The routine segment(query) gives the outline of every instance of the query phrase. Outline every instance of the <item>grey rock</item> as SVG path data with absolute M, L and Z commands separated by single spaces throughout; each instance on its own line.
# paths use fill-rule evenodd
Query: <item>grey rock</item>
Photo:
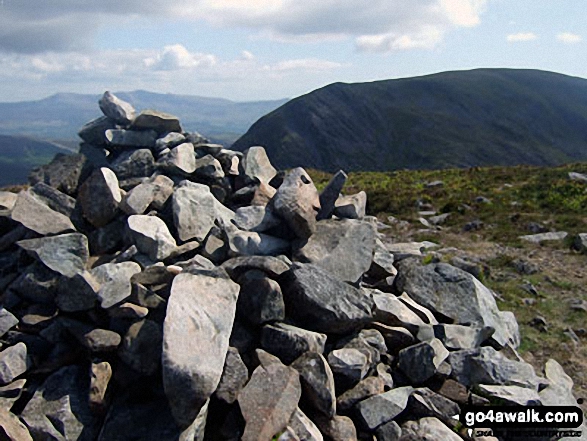
M 153 110 L 143 110 L 134 120 L 131 127 L 134 128 L 144 130 L 153 130 L 160 134 L 170 132 L 176 132 L 181 133 L 182 129 L 178 118 L 170 114 Z
M 301 441 L 323 441 L 323 437 L 320 431 L 316 425 L 298 408 L 294 412 L 288 424 L 293 430 L 297 435 Z
M 143 214 L 152 202 L 153 201 L 155 188 L 151 183 L 143 183 L 136 186 L 123 197 L 120 206 L 121 210 L 130 215 L 139 214 Z
M 88 401 L 90 408 L 94 413 L 101 414 L 107 410 L 107 398 L 106 394 L 108 389 L 109 383 L 112 376 L 112 367 L 108 362 L 104 361 L 100 362 L 92 362 L 90 369 L 90 384 Z
M 76 204 L 76 200 L 72 197 L 42 182 L 39 182 L 29 189 L 33 196 L 40 200 L 52 209 L 68 217 L 74 221 L 79 221 L 76 218 L 77 213 L 75 209 Z
M 175 132 L 171 132 L 157 139 L 155 143 L 155 149 L 158 153 L 165 149 L 170 149 L 179 145 L 185 142 L 187 140 L 183 134 Z
M 189 141 L 193 143 L 195 147 L 199 154 L 199 158 L 208 155 L 212 155 L 210 156 L 216 157 L 223 151 L 228 151 L 224 149 L 223 145 L 206 142 L 200 140 L 194 141 L 193 137 L 189 137 Z
M 261 337 L 261 347 L 272 354 L 280 358 L 283 363 L 289 364 L 306 352 L 310 351 L 319 353 L 323 353 L 326 340 L 326 335 L 299 328 L 283 323 L 264 325 Z
M 353 422 L 349 417 L 336 415 L 333 419 L 317 418 L 316 422 L 322 433 L 329 439 L 333 441 L 357 441 L 357 432 Z
M 573 248 L 583 254 L 587 254 L 587 233 L 581 233 L 577 235 L 576 235 L 573 241 Z
M 16 378 L 26 372 L 30 366 L 30 362 L 27 353 L 27 347 L 24 343 L 20 342 L 3 350 L 0 354 L 0 385 L 5 385 L 11 382 Z
M 414 336 L 406 328 L 395 326 L 389 326 L 375 321 L 372 325 L 372 327 L 381 333 L 389 350 L 395 352 L 400 352 L 398 351 L 416 343 Z
M 544 241 L 562 241 L 568 236 L 568 232 L 548 232 L 544 233 L 520 236 L 519 239 L 532 243 L 539 244 Z
M 86 163 L 87 159 L 83 154 L 72 154 L 68 155 L 59 153 L 54 157 L 50 163 L 34 169 L 29 176 L 29 182 L 33 185 L 41 182 L 71 196 L 75 195 L 81 179 L 87 167 Z
M 17 242 L 20 247 L 34 255 L 35 257 L 49 268 L 67 277 L 72 277 L 81 272 L 84 271 L 89 257 L 88 242 L 86 236 L 80 233 L 70 233 L 56 236 L 24 240 Z
M 339 412 L 344 412 L 349 410 L 357 403 L 373 396 L 383 393 L 385 390 L 385 382 L 379 377 L 368 377 L 361 381 L 355 386 L 342 394 L 337 399 L 337 408 Z
M 160 325 L 152 320 L 146 319 L 132 324 L 123 338 L 122 343 L 118 350 L 118 355 L 121 360 L 138 372 L 147 376 L 153 375 L 158 369 L 161 363 L 162 333 Z
M 395 260 L 393 254 L 384 248 L 378 239 L 376 239 L 375 249 L 374 249 L 372 261 L 367 273 L 368 277 L 377 280 L 382 280 L 388 277 L 396 278 L 397 270 L 393 264 Z
M 322 191 L 319 196 L 320 205 L 320 209 L 317 215 L 317 220 L 321 220 L 330 218 L 334 210 L 335 203 L 339 197 L 340 193 L 346 182 L 347 176 L 345 172 L 340 169 L 330 180 L 327 185 Z
M 123 180 L 131 178 L 149 176 L 155 171 L 155 161 L 150 149 L 135 149 L 122 152 L 114 159 L 110 165 L 110 167 L 114 172 L 119 180 Z
M 35 393 L 22 412 L 21 417 L 28 427 L 33 439 L 54 440 L 64 441 L 69 440 L 89 441 L 97 438 L 99 427 L 98 422 L 89 409 L 88 398 L 88 390 L 89 384 L 87 372 L 80 367 L 72 365 L 60 369 L 47 378 L 43 384 Z
M 409 397 L 413 391 L 413 387 L 407 386 L 393 389 L 387 392 L 372 397 L 360 402 L 356 405 L 357 413 L 363 424 L 371 430 L 375 430 L 378 427 L 390 421 L 403 412 L 407 405 Z
M 239 277 L 238 282 L 241 287 L 237 307 L 238 314 L 252 325 L 260 325 L 271 322 L 282 321 L 285 317 L 285 307 L 281 288 L 277 282 L 267 277 L 266 273 L 260 270 L 250 270 Z
M 182 273 L 174 278 L 168 303 L 164 326 L 162 362 L 164 387 L 174 416 L 180 427 L 189 425 L 218 385 L 222 374 L 235 314 L 239 286 L 230 280 L 225 271 L 220 269 L 212 271 L 203 270 L 193 274 Z
M 0 307 L 0 337 L 2 337 L 5 333 L 18 324 L 18 319 L 9 311 L 3 307 Z
M 131 215 L 127 221 L 131 236 L 139 251 L 147 255 L 154 261 L 162 260 L 169 256 L 177 246 L 175 240 L 171 235 L 165 223 L 159 217 L 143 215 Z
M 404 374 L 410 379 L 413 384 L 421 384 L 433 376 L 441 364 L 450 354 L 439 339 L 434 339 L 417 344 L 404 349 L 399 352 L 399 367 Z
M 95 306 L 98 300 L 98 293 L 100 289 L 100 284 L 89 271 L 83 271 L 70 278 L 61 278 L 58 285 L 54 303 L 63 311 L 68 312 L 73 312 L 89 310 Z
M 131 294 L 131 278 L 133 275 L 142 272 L 139 264 L 132 262 L 124 262 L 122 263 L 107 263 L 93 268 L 90 272 L 91 276 L 97 281 L 100 286 L 99 290 L 97 294 L 100 304 L 102 308 L 108 308 L 128 298 Z
M 371 265 L 375 244 L 375 229 L 371 223 L 355 220 L 325 220 L 317 223 L 315 232 L 294 255 L 294 259 L 306 263 L 312 263 L 331 273 L 334 277 L 347 282 L 355 283 L 361 278 L 362 274 L 368 270 Z
M 78 133 L 78 136 L 84 141 L 89 144 L 98 146 L 107 144 L 107 140 L 105 134 L 107 130 L 116 129 L 116 125 L 114 121 L 104 116 L 102 116 L 90 121 L 83 126 Z
M 413 333 L 417 333 L 420 327 L 427 324 L 418 315 L 396 296 L 390 293 L 386 293 L 376 290 L 370 290 L 374 303 L 374 317 L 376 321 L 389 326 L 396 327 L 402 327 L 409 330 Z
M 363 190 L 355 195 L 341 196 L 336 200 L 333 214 L 339 218 L 354 219 L 362 219 L 365 215 L 367 199 L 367 195 Z
M 286 306 L 286 310 L 289 309 L 294 323 L 313 331 L 337 334 L 343 334 L 361 327 L 372 320 L 373 299 L 367 294 L 333 277 L 328 273 L 315 265 L 294 263 L 290 272 L 286 273 L 282 286 L 284 290 L 284 299 Z
M 271 164 L 264 148 L 260 146 L 253 146 L 243 152 L 243 159 L 240 163 L 242 169 L 241 174 L 247 178 L 247 183 L 256 182 L 268 184 L 276 175 L 277 171 Z
M 555 359 L 550 359 L 546 362 L 544 370 L 545 376 L 549 382 L 548 386 L 539 392 L 540 401 L 546 406 L 557 406 L 561 405 L 568 406 L 572 406 L 576 405 L 576 401 L 572 393 L 573 381 L 565 372 L 562 366 Z
M 541 381 L 536 375 L 532 366 L 528 363 L 510 360 L 500 353 L 491 347 L 482 347 L 480 348 L 457 351 L 450 354 L 448 360 L 452 368 L 452 375 L 457 381 L 466 386 L 472 386 L 477 384 L 498 385 L 512 385 L 537 389 Z
M 104 167 L 94 171 L 90 177 L 80 187 L 78 200 L 82 208 L 83 215 L 94 227 L 98 228 L 106 225 L 114 218 L 117 213 L 118 206 L 122 199 L 121 193 L 118 184 L 118 180 L 114 172 L 108 168 Z
M 391 252 L 394 256 L 396 262 L 405 259 L 409 257 L 419 257 L 423 256 L 422 251 L 431 249 L 439 246 L 430 242 L 425 241 L 423 242 L 414 242 L 396 243 L 386 244 L 387 250 Z
M 313 182 L 304 169 L 298 167 L 288 172 L 283 182 L 272 199 L 272 209 L 274 213 L 283 218 L 297 237 L 301 239 L 307 239 L 315 232 L 316 226 L 316 215 L 320 207 L 319 196 Z
M 450 441 L 462 441 L 462 438 L 436 418 L 432 417 L 427 417 L 416 421 L 408 421 L 402 425 L 402 438 L 408 436 L 413 436 L 413 439 L 424 439 Z
M 290 242 L 280 238 L 266 234 L 246 231 L 242 231 L 235 229 L 228 230 L 228 240 L 229 252 L 231 256 L 251 256 L 255 255 L 266 256 L 274 256 L 286 253 L 290 248 Z
M 435 417 L 448 424 L 454 416 L 460 414 L 460 408 L 458 404 L 451 400 L 427 388 L 419 388 L 414 390 L 409 399 L 407 410 L 411 419 L 417 419 L 425 417 Z
M 302 388 L 302 393 L 305 400 L 317 411 L 327 417 L 332 418 L 336 413 L 336 401 L 334 377 L 331 369 L 325 358 L 319 353 L 315 351 L 308 351 L 295 360 L 290 366 L 299 371 Z
M 401 302 L 421 318 L 425 323 L 437 326 L 438 322 L 430 310 L 420 305 L 416 302 L 405 292 L 397 297 Z
M 237 227 L 243 230 L 255 232 L 264 232 L 280 224 L 281 220 L 274 215 L 270 210 L 263 206 L 246 206 L 237 209 L 235 212 L 235 217 L 234 222 Z
M 192 173 L 196 170 L 196 159 L 193 144 L 189 143 L 183 143 L 171 149 L 167 155 L 160 158 L 158 162 L 159 166 L 171 173 L 183 175 L 188 175 Z
M 5 441 L 32 441 L 33 440 L 28 429 L 20 420 L 17 416 L 10 412 L 8 410 L 0 410 L 0 433 Z
M 390 421 L 387 423 L 383 424 L 376 429 L 376 435 L 377 441 L 398 441 L 401 439 L 402 431 L 400 426 L 394 421 Z
M 92 352 L 111 352 L 117 349 L 121 342 L 121 338 L 119 334 L 110 330 L 98 328 L 70 319 L 63 322 L 66 328 L 81 345 Z
M 517 330 L 513 329 L 514 323 L 510 323 L 510 318 L 498 310 L 494 296 L 491 291 L 471 275 L 459 269 L 444 263 L 431 264 L 422 266 L 412 258 L 399 263 L 399 272 L 395 282 L 398 290 L 407 292 L 416 302 L 434 312 L 436 316 L 446 317 L 448 322 L 453 321 L 457 324 L 474 325 L 481 327 L 491 327 L 495 329 L 492 339 L 499 345 L 503 347 L 509 344 L 515 347 L 519 338 Z
M 36 262 L 24 270 L 20 276 L 10 285 L 10 289 L 19 294 L 20 297 L 31 302 L 49 304 L 53 303 L 56 294 L 56 290 L 59 283 L 59 275 L 40 262 Z
M 300 441 L 300 439 L 297 435 L 294 429 L 288 426 L 287 425 L 285 429 L 277 439 L 277 441 Z
M 9 216 L 18 198 L 18 194 L 7 191 L 0 191 L 0 216 Z
M 533 406 L 542 405 L 541 400 L 536 390 L 518 386 L 482 385 L 477 385 L 475 389 L 477 393 L 491 400 L 497 401 L 500 404 L 506 403 L 508 405 Z
M 225 175 L 221 165 L 219 161 L 211 155 L 207 155 L 203 157 L 198 159 L 197 158 L 196 167 L 194 173 L 198 178 L 203 179 L 207 181 L 211 181 L 223 178 Z
M 483 328 L 458 325 L 442 324 L 425 327 L 421 327 L 418 333 L 418 339 L 421 341 L 429 340 L 433 338 L 438 338 L 446 348 L 451 350 L 468 349 L 479 347 L 483 343 L 490 338 L 494 331 L 491 327 Z
M 456 402 L 460 404 L 469 404 L 469 392 L 467 388 L 463 385 L 452 379 L 446 379 L 438 390 L 438 393 L 452 401 Z
M 194 238 L 200 241 L 204 240 L 214 225 L 216 220 L 229 224 L 231 219 L 234 218 L 234 213 L 223 205 L 212 195 L 208 186 L 187 181 L 182 181 L 174 192 L 172 200 L 174 224 L 177 229 L 179 237 L 182 241 L 187 241 Z
M 478 263 L 469 261 L 468 259 L 455 256 L 450 260 L 450 264 L 469 273 L 478 279 L 481 279 L 484 275 L 484 270 Z
M 339 380 L 344 384 L 354 386 L 366 376 L 368 372 L 370 363 L 368 357 L 364 353 L 357 349 L 351 348 L 345 348 L 332 351 L 328 355 L 328 363 L 333 373 L 337 379 L 337 384 Z
M 158 134 L 152 130 L 143 130 L 143 131 L 119 129 L 109 129 L 105 131 L 105 136 L 107 144 L 111 147 L 118 148 L 153 148 Z
M 135 110 L 131 104 L 120 99 L 109 91 L 106 91 L 100 99 L 99 102 L 99 106 L 104 115 L 119 124 L 126 125 L 131 123 L 135 116 Z
M 245 441 L 259 441 L 271 439 L 274 435 L 285 428 L 292 415 L 297 408 L 301 393 L 301 386 L 297 370 L 277 363 L 265 367 L 259 366 L 253 373 L 249 382 L 239 396 L 238 401 L 242 414 L 246 422 L 245 431 L 241 439 Z
M 436 226 L 443 225 L 447 220 L 450 217 L 451 213 L 443 213 L 443 214 L 432 216 L 428 218 L 428 222 L 431 224 Z
M 14 221 L 19 222 L 25 227 L 42 235 L 57 234 L 69 231 L 75 231 L 75 228 L 70 219 L 66 216 L 52 209 L 45 203 L 33 195 L 31 191 L 27 190 L 19 193 L 16 201 L 12 209 L 11 217 Z
M 214 395 L 221 400 L 229 404 L 235 402 L 239 394 L 249 379 L 248 370 L 241 358 L 237 349 L 229 346 L 227 353 L 221 378 Z
M 291 262 L 288 263 L 279 257 L 267 256 L 239 256 L 227 260 L 221 265 L 233 279 L 237 279 L 240 274 L 252 269 L 258 269 L 264 272 L 271 278 L 276 278 L 288 271 L 290 268 Z
M 569 172 L 568 175 L 570 180 L 582 182 L 587 182 L 587 175 L 581 173 L 575 172 Z
M 164 396 L 157 391 L 145 393 L 145 387 L 140 390 L 126 390 L 114 396 L 99 437 L 98 441 L 126 441 L 132 439 L 144 441 L 202 441 L 208 406 L 204 406 L 191 426 L 184 430 L 177 427 Z

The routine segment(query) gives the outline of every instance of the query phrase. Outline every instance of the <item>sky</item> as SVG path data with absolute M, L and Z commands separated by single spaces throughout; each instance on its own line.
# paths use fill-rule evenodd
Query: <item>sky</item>
M 0 0 L 0 101 L 37 100 L 59 92 L 99 94 L 106 90 L 118 91 L 147 90 L 154 92 L 216 97 L 239 101 L 265 100 L 295 97 L 334 82 L 361 82 L 424 75 L 443 71 L 490 67 L 543 69 L 587 79 L 587 2 L 581 0 L 314 0 Z

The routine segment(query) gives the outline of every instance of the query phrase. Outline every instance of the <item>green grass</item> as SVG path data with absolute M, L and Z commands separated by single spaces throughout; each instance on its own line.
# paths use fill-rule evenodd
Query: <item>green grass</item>
M 445 225 L 457 231 L 472 220 L 481 219 L 484 223 L 485 234 L 489 239 L 512 245 L 518 243 L 518 236 L 528 234 L 527 225 L 531 222 L 540 222 L 552 230 L 563 230 L 573 234 L 586 229 L 587 209 L 587 184 L 568 179 L 568 171 L 587 173 L 587 163 L 577 163 L 553 168 L 524 166 L 506 167 L 492 167 L 427 171 L 363 172 L 350 173 L 344 192 L 348 194 L 364 190 L 368 195 L 367 214 L 384 216 L 391 215 L 414 220 L 418 219 L 418 202 L 431 203 L 439 213 L 452 213 Z M 323 188 L 331 176 L 327 173 L 311 170 L 311 175 L 319 189 Z M 427 188 L 426 184 L 436 180 L 444 181 L 442 187 Z M 481 195 L 491 200 L 490 204 L 474 202 Z

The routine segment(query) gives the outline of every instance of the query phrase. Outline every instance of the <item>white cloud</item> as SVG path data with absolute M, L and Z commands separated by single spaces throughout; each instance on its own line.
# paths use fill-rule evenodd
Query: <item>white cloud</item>
M 511 34 L 507 36 L 507 41 L 510 42 L 522 42 L 535 40 L 539 37 L 535 34 L 530 32 L 526 33 L 521 33 Z
M 297 70 L 312 71 L 318 71 L 335 69 L 342 67 L 342 64 L 335 62 L 312 58 L 307 59 L 295 59 L 282 61 L 270 66 L 264 66 L 264 70 L 285 71 Z
M 442 40 L 444 33 L 441 29 L 431 26 L 421 30 L 421 32 L 412 35 L 408 34 L 400 35 L 393 33 L 373 35 L 366 35 L 358 37 L 356 42 L 359 49 L 364 51 L 375 52 L 385 52 L 401 50 L 418 49 L 431 49 Z
M 196 53 L 192 53 L 186 49 L 183 45 L 179 44 L 165 46 L 162 52 L 153 57 L 144 58 L 144 65 L 159 70 L 166 70 L 187 69 L 203 67 L 210 67 L 217 64 L 217 60 L 215 56 L 211 54 Z
M 368 4 L 361 0 L 247 0 L 178 0 L 171 2 L 164 0 L 127 0 L 123 2 L 108 0 L 98 2 L 75 0 L 53 0 L 47 3 L 36 0 L 6 0 L 0 16 L 0 51 L 22 53 L 37 53 L 47 51 L 68 51 L 92 48 L 92 39 L 100 28 L 108 26 L 124 26 L 135 18 L 150 18 L 158 21 L 178 19 L 194 22 L 204 20 L 220 26 L 246 28 L 260 35 L 282 40 L 328 40 L 346 38 L 356 39 L 358 48 L 367 47 L 371 50 L 392 50 L 435 46 L 446 32 L 456 28 L 477 26 L 488 0 L 371 0 Z M 378 37 L 387 43 L 376 45 L 365 43 Z
M 571 44 L 578 43 L 582 41 L 582 37 L 579 35 L 567 32 L 563 33 L 559 33 L 556 37 L 557 40 L 562 42 L 565 43 Z

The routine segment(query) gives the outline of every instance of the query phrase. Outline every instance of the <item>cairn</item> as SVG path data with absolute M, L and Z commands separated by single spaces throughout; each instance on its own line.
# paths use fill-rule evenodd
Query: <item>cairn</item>
M 17 194 L 0 191 L 0 427 L 8 440 L 156 440 L 281 440 L 471 440 L 455 418 L 464 404 L 575 405 L 571 380 L 556 361 L 549 360 L 541 377 L 517 355 L 519 329 L 513 313 L 499 311 L 492 292 L 471 274 L 444 263 L 421 264 L 421 244 L 384 244 L 377 219 L 365 215 L 367 194 L 340 196 L 347 177 L 341 170 L 320 194 L 302 167 L 281 173 L 272 167 L 263 147 L 253 146 L 243 152 L 228 150 L 193 132 L 184 132 L 177 117 L 148 109 L 140 113 L 107 91 L 99 102 L 103 115 L 82 127 L 80 154 L 59 156 L 31 173 L 31 186 Z

